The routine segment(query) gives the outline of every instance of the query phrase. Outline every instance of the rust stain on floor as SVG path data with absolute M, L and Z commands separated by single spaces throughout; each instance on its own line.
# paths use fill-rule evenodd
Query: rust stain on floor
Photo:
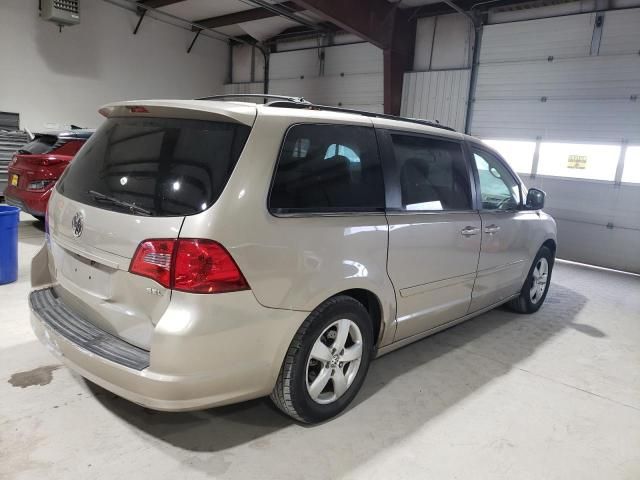
M 7 381 L 14 387 L 26 388 L 32 386 L 43 386 L 49 384 L 52 380 L 53 376 L 53 372 L 61 367 L 61 365 L 48 365 L 46 366 L 39 367 L 29 371 L 15 373 L 11 375 L 10 379 Z

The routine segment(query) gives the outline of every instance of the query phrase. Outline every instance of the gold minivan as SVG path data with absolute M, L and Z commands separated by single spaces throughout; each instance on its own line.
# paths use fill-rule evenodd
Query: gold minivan
M 556 249 L 555 221 L 543 212 L 544 192 L 526 187 L 498 154 L 478 140 L 431 122 L 315 105 L 296 98 L 267 96 L 264 105 L 227 96 L 199 100 L 152 100 L 116 103 L 99 109 L 106 119 L 58 181 L 48 206 L 45 244 L 32 261 L 32 327 L 42 342 L 76 372 L 112 392 L 151 409 L 174 411 L 201 409 L 269 395 L 282 411 L 302 422 L 320 422 L 342 412 L 358 393 L 372 359 L 505 303 L 521 313 L 537 312 L 547 295 Z

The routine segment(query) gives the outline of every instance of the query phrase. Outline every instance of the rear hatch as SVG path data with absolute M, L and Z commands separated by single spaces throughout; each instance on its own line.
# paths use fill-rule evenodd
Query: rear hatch
M 38 170 L 46 160 L 49 154 L 54 148 L 58 139 L 57 134 L 36 134 L 33 140 L 21 147 L 14 156 L 9 166 L 8 175 L 8 185 L 22 189 L 27 189 L 29 182 L 35 178 Z
M 228 107 L 217 102 L 179 101 L 171 102 L 148 101 L 134 103 L 128 102 L 105 107 L 100 111 L 108 118 L 79 152 L 57 184 L 49 205 L 49 232 L 56 269 L 57 292 L 67 304 L 97 326 L 139 347 L 149 349 L 154 326 L 168 307 L 171 291 L 150 278 L 128 272 L 131 260 L 141 242 L 148 239 L 177 239 L 185 216 L 198 214 L 213 205 L 223 190 L 246 141 L 255 117 L 255 106 Z
M 91 134 L 91 130 L 83 130 L 55 133 L 39 133 L 35 135 L 33 140 L 20 148 L 14 156 L 9 168 L 9 184 L 20 189 L 29 189 L 29 184 L 33 181 L 41 182 L 46 181 L 42 188 L 30 188 L 34 191 L 42 190 L 49 184 L 55 182 L 66 166 L 86 140 Z

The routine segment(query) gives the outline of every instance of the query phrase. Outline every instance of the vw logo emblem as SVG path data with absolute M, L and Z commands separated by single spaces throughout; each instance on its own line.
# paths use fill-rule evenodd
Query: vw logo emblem
M 72 230 L 74 237 L 78 238 L 82 235 L 84 226 L 83 224 L 84 222 L 84 218 L 82 213 L 78 211 L 74 216 L 71 223 L 72 225 Z

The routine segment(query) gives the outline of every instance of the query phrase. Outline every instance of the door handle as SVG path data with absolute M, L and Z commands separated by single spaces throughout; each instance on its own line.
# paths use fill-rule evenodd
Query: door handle
M 500 230 L 500 226 L 493 224 L 488 226 L 484 229 L 484 232 L 491 235 L 498 232 Z
M 467 237 L 471 236 L 476 235 L 480 233 L 480 229 L 476 227 L 468 226 L 467 226 L 460 232 L 463 236 Z

